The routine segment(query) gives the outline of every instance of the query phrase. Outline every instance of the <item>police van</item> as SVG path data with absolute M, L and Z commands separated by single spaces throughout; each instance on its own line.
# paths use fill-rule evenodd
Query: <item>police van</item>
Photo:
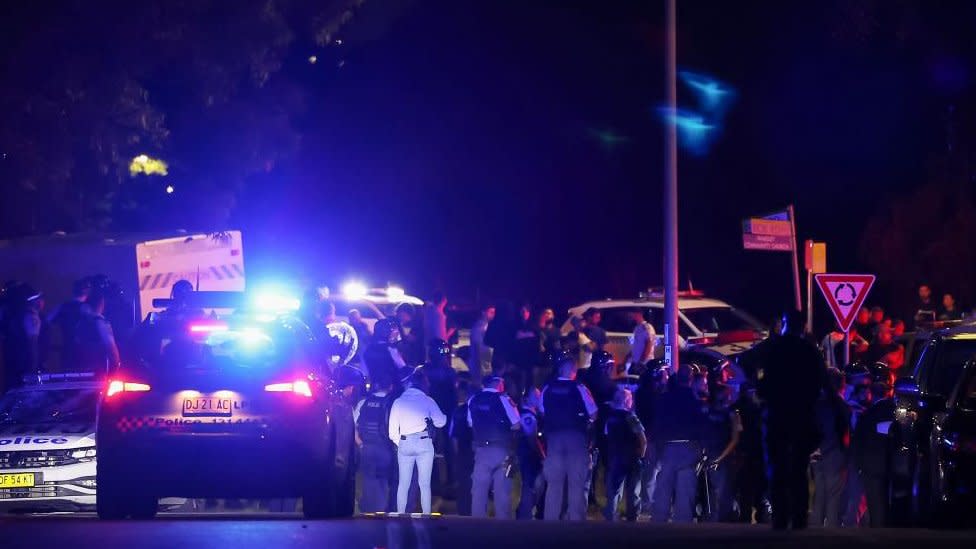
M 679 291 L 678 300 L 678 332 L 680 344 L 726 356 L 736 355 L 749 349 L 768 335 L 768 330 L 751 315 L 720 300 L 709 298 L 700 290 Z M 570 309 L 568 318 L 560 330 L 564 336 L 574 330 L 573 323 L 581 319 L 588 309 L 593 308 L 601 313 L 600 327 L 606 331 L 608 339 L 606 348 L 620 365 L 630 359 L 633 332 L 636 326 L 633 315 L 648 309 L 652 311 L 652 324 L 657 336 L 656 359 L 663 356 L 664 297 L 662 291 L 653 290 L 630 299 L 613 299 L 586 302 Z
M 0 400 L 0 511 L 17 512 L 93 510 L 96 503 L 96 455 L 95 432 L 96 408 L 102 384 L 90 374 L 67 374 L 36 375 L 31 383 L 7 392 Z

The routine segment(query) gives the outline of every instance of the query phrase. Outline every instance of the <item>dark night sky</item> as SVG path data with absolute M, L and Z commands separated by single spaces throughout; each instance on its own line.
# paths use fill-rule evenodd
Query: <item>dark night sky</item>
M 344 68 L 323 79 L 300 162 L 275 175 L 283 184 L 239 211 L 244 227 L 256 222 L 255 208 L 285 205 L 273 218 L 276 226 L 302 232 L 290 239 L 298 263 L 311 248 L 330 278 L 358 271 L 374 280 L 392 278 L 426 291 L 438 286 L 466 297 L 481 293 L 559 303 L 614 294 L 630 295 L 661 280 L 661 125 L 652 113 L 663 97 L 663 3 L 463 2 L 415 2 L 375 39 L 356 42 L 343 53 Z M 739 221 L 744 217 L 796 203 L 800 236 L 829 242 L 828 265 L 835 271 L 858 271 L 857 241 L 864 222 L 882 197 L 924 179 L 929 154 L 945 141 L 939 118 L 946 101 L 933 91 L 923 54 L 878 30 L 880 38 L 858 43 L 859 24 L 837 3 L 730 2 L 679 2 L 679 64 L 727 81 L 738 92 L 722 134 L 706 158 L 682 157 L 680 166 L 682 279 L 766 314 L 790 299 L 788 256 L 741 251 Z M 609 147 L 594 136 L 596 131 L 610 131 L 626 139 Z M 262 247 L 261 237 L 251 230 L 251 241 Z
M 246 230 L 249 272 L 334 283 L 357 273 L 375 284 L 394 280 L 423 295 L 440 288 L 457 297 L 501 296 L 563 306 L 588 298 L 631 294 L 661 282 L 663 126 L 655 113 L 663 99 L 663 1 L 367 0 L 341 32 L 342 46 L 295 45 L 283 73 L 306 87 L 309 110 L 296 122 L 304 132 L 299 154 L 258 179 L 239 199 L 231 224 Z M 916 186 L 930 176 L 933 157 L 946 148 L 946 108 L 970 92 L 976 42 L 970 40 L 976 5 L 968 1 L 903 2 L 827 0 L 815 2 L 679 0 L 679 66 L 717 77 L 736 89 L 736 98 L 707 157 L 680 157 L 681 279 L 765 316 L 791 300 L 788 255 L 741 251 L 740 219 L 796 204 L 800 237 L 828 241 L 828 265 L 831 271 L 859 271 L 858 242 L 866 221 L 883 199 Z M 682 92 L 680 102 L 690 106 L 691 95 Z

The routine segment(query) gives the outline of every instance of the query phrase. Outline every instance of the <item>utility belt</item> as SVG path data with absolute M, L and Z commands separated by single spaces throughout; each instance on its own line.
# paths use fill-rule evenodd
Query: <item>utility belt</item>
M 425 430 L 420 432 L 406 435 L 401 435 L 400 440 L 405 441 L 409 439 L 416 440 L 422 440 L 431 438 L 429 434 Z

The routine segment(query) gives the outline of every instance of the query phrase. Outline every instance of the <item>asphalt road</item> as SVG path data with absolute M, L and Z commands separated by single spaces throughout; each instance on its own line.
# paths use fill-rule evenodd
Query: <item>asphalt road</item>
M 5 548 L 98 547 L 189 549 L 198 547 L 228 549 L 299 547 L 362 549 L 490 548 L 494 549 L 581 548 L 632 548 L 707 547 L 717 549 L 782 547 L 801 548 L 869 547 L 943 549 L 953 547 L 974 547 L 976 532 L 911 530 L 811 530 L 795 533 L 775 533 L 763 526 L 731 525 L 674 525 L 586 523 L 506 522 L 457 518 L 364 518 L 336 521 L 306 521 L 299 517 L 197 516 L 168 516 L 152 521 L 103 522 L 89 516 L 0 517 L 0 546 Z

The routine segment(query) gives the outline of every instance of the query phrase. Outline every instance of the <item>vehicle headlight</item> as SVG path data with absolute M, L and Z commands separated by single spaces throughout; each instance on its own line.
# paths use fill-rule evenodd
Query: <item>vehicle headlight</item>
M 71 457 L 78 460 L 88 460 L 96 458 L 96 447 L 87 447 L 85 448 L 80 448 L 75 450 L 71 452 Z

